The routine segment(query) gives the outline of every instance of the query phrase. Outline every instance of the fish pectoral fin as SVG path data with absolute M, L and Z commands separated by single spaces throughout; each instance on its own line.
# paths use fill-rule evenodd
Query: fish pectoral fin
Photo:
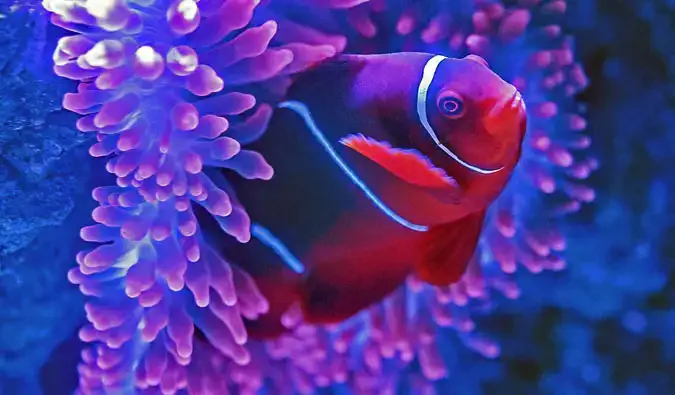
M 454 178 L 450 176 L 442 169 L 435 167 L 429 159 L 417 150 L 393 148 L 389 143 L 380 141 L 360 134 L 356 135 L 349 135 L 341 139 L 340 143 L 375 162 L 385 169 L 399 178 L 411 184 L 423 187 L 459 192 L 459 186 Z
M 462 192 L 459 187 L 455 188 L 448 187 L 446 188 L 426 188 L 425 190 L 431 195 L 439 201 L 443 203 L 449 204 L 456 205 L 460 204 L 462 200 Z
M 475 251 L 480 235 L 485 215 L 485 209 L 468 215 L 456 221 L 441 225 L 433 226 L 422 236 L 420 244 L 420 254 L 415 264 L 417 275 L 424 281 L 435 286 L 445 286 L 458 282 L 463 275 Z

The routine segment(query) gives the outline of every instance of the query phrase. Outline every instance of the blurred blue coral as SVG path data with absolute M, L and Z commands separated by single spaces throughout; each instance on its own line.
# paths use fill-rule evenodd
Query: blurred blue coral
M 565 277 L 558 279 L 524 279 L 524 296 L 519 307 L 552 309 L 556 312 L 555 325 L 549 336 L 559 357 L 557 365 L 546 373 L 542 384 L 547 393 L 640 394 L 669 393 L 675 385 L 669 373 L 675 365 L 675 337 L 672 332 L 675 297 L 675 273 L 671 264 L 673 254 L 671 243 L 675 222 L 671 192 L 675 186 L 675 179 L 670 171 L 675 143 L 673 129 L 673 67 L 675 63 L 673 42 L 667 38 L 672 31 L 672 4 L 666 1 L 597 1 L 591 12 L 596 18 L 593 25 L 576 21 L 577 35 L 581 37 L 579 49 L 591 78 L 591 88 L 579 98 L 588 102 L 590 132 L 599 143 L 594 151 L 605 165 L 591 179 L 599 195 L 597 204 L 565 227 L 569 242 L 567 257 L 571 263 Z
M 72 263 L 72 255 L 80 241 L 72 235 L 72 230 L 87 214 L 87 205 L 78 204 L 89 192 L 90 170 L 85 147 L 81 144 L 84 140 L 72 125 L 74 118 L 62 109 L 59 97 L 72 88 L 71 83 L 54 77 L 47 62 L 39 61 L 49 57 L 48 23 L 37 13 L 1 3 L 0 11 L 0 307 L 0 393 L 39 393 L 39 369 L 54 348 L 71 334 L 84 318 L 80 311 L 82 295 L 62 280 Z

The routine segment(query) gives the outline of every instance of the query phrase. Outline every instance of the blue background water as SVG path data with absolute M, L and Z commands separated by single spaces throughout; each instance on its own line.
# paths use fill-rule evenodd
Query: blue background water
M 589 133 L 602 166 L 590 179 L 597 192 L 597 201 L 567 221 L 569 270 L 559 274 L 521 275 L 522 297 L 515 302 L 504 302 L 480 324 L 503 344 L 503 358 L 489 362 L 465 350 L 457 353 L 456 365 L 464 373 L 450 384 L 454 394 L 675 394 L 675 317 L 674 226 L 672 193 L 675 181 L 672 170 L 675 141 L 675 2 L 671 0 L 570 0 L 569 25 L 577 40 L 577 54 L 590 78 L 590 87 L 577 98 L 588 106 Z M 87 157 L 85 139 L 73 128 L 75 117 L 59 107 L 62 94 L 73 89 L 73 83 L 50 74 L 50 52 L 57 32 L 46 26 L 44 19 L 23 10 L 12 12 L 0 3 L 0 144 L 0 394 L 63 394 L 74 388 L 78 343 L 73 336 L 84 318 L 81 293 L 65 279 L 79 245 L 78 228 L 88 222 L 93 203 L 89 190 L 101 173 L 102 164 Z

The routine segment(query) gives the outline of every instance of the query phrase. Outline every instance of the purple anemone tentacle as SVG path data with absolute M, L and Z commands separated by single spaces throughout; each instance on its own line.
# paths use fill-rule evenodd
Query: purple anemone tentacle
M 247 365 L 251 358 L 243 319 L 254 319 L 268 310 L 268 303 L 248 275 L 208 245 L 192 208 L 197 204 L 212 216 L 224 231 L 242 243 L 250 239 L 250 221 L 243 206 L 204 172 L 205 168 L 225 169 L 247 179 L 269 179 L 274 171 L 261 154 L 244 148 L 264 133 L 273 108 L 239 87 L 270 81 L 304 69 L 336 52 L 330 45 L 273 41 L 279 26 L 271 19 L 253 25 L 252 18 L 258 2 L 249 0 L 129 0 L 87 1 L 45 0 L 42 6 L 51 13 L 51 23 L 75 34 L 61 38 L 53 56 L 55 74 L 80 82 L 76 92 L 64 95 L 63 107 L 81 115 L 76 128 L 96 137 L 89 154 L 107 158 L 106 170 L 116 177 L 116 185 L 96 188 L 92 195 L 99 205 L 91 215 L 96 224 L 82 229 L 81 238 L 97 245 L 77 255 L 78 266 L 69 272 L 69 279 L 90 297 L 85 307 L 88 324 L 80 330 L 80 339 L 91 344 L 81 355 L 79 394 L 173 393 L 185 389 L 194 394 L 210 393 L 224 386 L 200 367 L 199 354 L 216 353 L 234 364 Z M 194 331 L 199 330 L 205 340 L 198 340 Z

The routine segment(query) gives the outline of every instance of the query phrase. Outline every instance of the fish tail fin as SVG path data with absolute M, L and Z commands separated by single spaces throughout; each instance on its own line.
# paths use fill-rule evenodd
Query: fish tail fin
M 431 227 L 422 237 L 420 247 L 421 252 L 415 263 L 415 271 L 422 280 L 432 285 L 443 286 L 458 282 L 463 275 L 475 251 L 480 235 L 486 210 L 481 210 L 470 214 L 456 221 L 441 225 Z

